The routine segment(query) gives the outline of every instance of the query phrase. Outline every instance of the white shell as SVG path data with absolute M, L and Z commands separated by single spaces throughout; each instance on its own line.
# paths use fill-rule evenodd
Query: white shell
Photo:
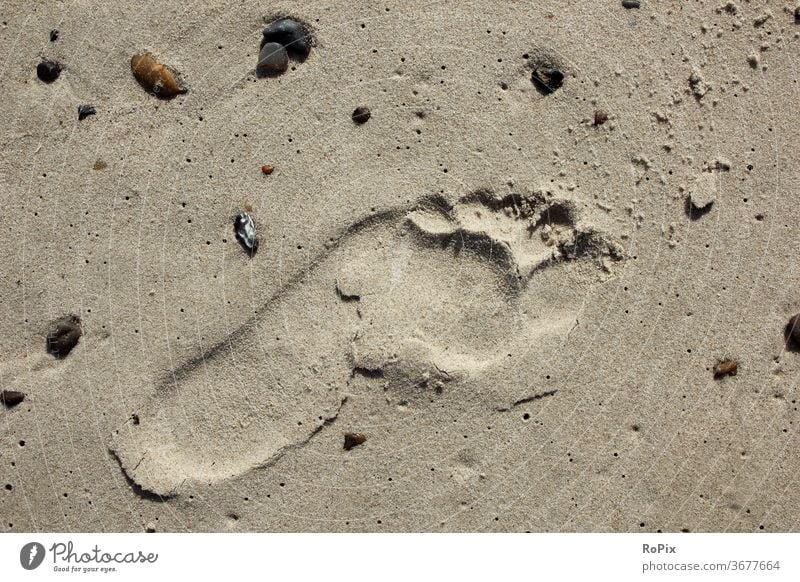
M 255 252 L 258 246 L 258 241 L 256 235 L 256 230 L 254 222 L 248 213 L 242 211 L 235 219 L 234 224 L 236 235 L 239 240 L 244 247 L 249 250 L 252 255 Z

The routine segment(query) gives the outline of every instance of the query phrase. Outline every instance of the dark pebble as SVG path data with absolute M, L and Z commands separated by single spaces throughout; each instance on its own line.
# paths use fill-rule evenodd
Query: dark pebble
M 2 390 L 0 393 L 0 400 L 6 407 L 11 408 L 23 402 L 25 398 L 25 393 L 13 390 Z
M 640 1 L 638 0 L 622 0 L 622 6 L 627 9 L 631 9 L 634 8 L 636 9 L 640 8 Z
M 364 124 L 370 119 L 371 115 L 371 111 L 367 107 L 361 106 L 356 108 L 353 112 L 351 116 L 353 121 L 358 124 Z
M 308 57 L 311 47 L 311 37 L 309 29 L 304 25 L 290 18 L 281 18 L 268 25 L 263 31 L 263 37 L 262 46 L 268 43 L 277 43 L 283 45 L 292 57 L 302 61 Z
M 367 440 L 365 435 L 362 433 L 345 433 L 344 438 L 344 449 L 349 451 L 356 446 L 362 445 Z
M 62 69 L 61 65 L 57 62 L 45 60 L 37 65 L 37 75 L 40 80 L 46 83 L 51 83 L 58 79 Z
M 75 315 L 68 315 L 59 318 L 52 322 L 46 340 L 46 348 L 49 353 L 58 359 L 66 357 L 77 344 L 82 334 L 81 321 L 79 317 Z
M 49 34 L 49 38 L 50 42 L 55 42 L 59 37 L 59 31 L 56 29 L 52 29 Z
M 532 82 L 539 92 L 544 95 L 548 95 L 554 92 L 562 86 L 564 78 L 564 76 L 562 72 L 556 69 L 548 69 L 538 68 L 533 70 L 532 75 Z
M 800 7 L 799 7 L 795 9 L 794 16 L 795 24 L 800 24 Z
M 78 105 L 78 120 L 80 121 L 84 119 L 89 116 L 96 114 L 96 109 L 91 105 Z
M 785 330 L 786 339 L 791 350 L 800 351 L 800 313 L 790 318 Z
M 288 54 L 286 48 L 281 44 L 274 42 L 270 42 L 263 45 L 260 51 L 256 72 L 259 77 L 265 77 L 280 74 L 286 71 L 288 67 Z

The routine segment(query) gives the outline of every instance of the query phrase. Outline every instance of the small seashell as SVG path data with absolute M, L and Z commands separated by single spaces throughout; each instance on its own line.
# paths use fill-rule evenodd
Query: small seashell
M 81 321 L 79 317 L 75 315 L 68 315 L 59 318 L 52 322 L 46 338 L 46 348 L 49 353 L 58 359 L 65 358 L 77 344 L 82 334 Z
M 288 67 L 288 54 L 286 49 L 283 45 L 274 42 L 270 42 L 263 45 L 259 54 L 259 60 L 256 69 L 256 73 L 258 77 L 265 77 L 277 75 L 286 71 Z
M 59 62 L 44 60 L 37 65 L 37 76 L 43 83 L 53 83 L 60 75 L 62 68 Z
M 256 234 L 256 230 L 254 222 L 247 212 L 242 212 L 235 218 L 234 225 L 236 236 L 244 248 L 248 251 L 251 256 L 254 255 L 258 247 L 258 240 Z
M 297 60 L 304 61 L 310 53 L 312 38 L 309 30 L 305 25 L 290 18 L 281 18 L 268 25 L 263 31 L 263 36 L 262 47 L 269 43 L 276 43 L 284 46 L 289 55 Z
M 371 112 L 368 108 L 364 106 L 360 106 L 355 109 L 352 114 L 351 117 L 354 122 L 358 124 L 364 124 L 369 120 L 371 116 Z
M 738 372 L 738 363 L 733 360 L 725 360 L 717 363 L 714 368 L 714 379 L 720 379 L 726 376 L 736 376 Z
M 356 446 L 362 445 L 367 440 L 366 436 L 362 433 L 355 433 L 349 432 L 344 434 L 344 449 L 349 451 Z
M 8 408 L 11 408 L 23 402 L 25 398 L 25 394 L 23 392 L 12 390 L 2 390 L 0 393 L 0 402 Z
M 187 92 L 176 72 L 167 66 L 157 62 L 151 53 L 140 53 L 133 56 L 130 63 L 132 73 L 144 89 L 160 98 L 168 99 Z
M 78 105 L 78 120 L 80 121 L 84 119 L 89 116 L 96 114 L 96 109 L 91 105 Z

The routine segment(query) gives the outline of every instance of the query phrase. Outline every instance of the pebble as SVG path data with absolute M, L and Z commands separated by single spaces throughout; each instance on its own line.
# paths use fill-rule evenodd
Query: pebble
M 714 379 L 720 379 L 726 376 L 736 376 L 738 372 L 738 362 L 731 360 L 725 360 L 717 363 L 714 368 Z
M 60 75 L 62 67 L 59 63 L 54 61 L 45 60 L 37 65 L 37 77 L 42 81 L 49 84 L 55 81 Z
M 251 256 L 254 255 L 258 248 L 258 240 L 256 234 L 256 230 L 254 222 L 247 212 L 242 212 L 235 218 L 234 225 L 236 236 L 244 248 L 248 251 Z
M 564 76 L 562 72 L 556 69 L 535 68 L 532 73 L 532 81 L 538 91 L 544 95 L 551 94 L 562 86 L 564 78 Z
M 627 9 L 631 9 L 635 8 L 636 9 L 640 8 L 640 1 L 638 0 L 622 0 L 622 6 Z
M 274 172 L 274 167 L 270 165 L 263 165 L 261 168 L 262 173 L 265 175 L 270 175 Z
M 75 315 L 68 315 L 59 318 L 52 322 L 46 338 L 46 348 L 49 353 L 58 359 L 65 358 L 77 344 L 82 334 L 81 321 L 79 317 Z
M 800 24 L 800 7 L 795 8 L 794 17 L 795 24 Z
M 793 349 L 800 350 L 800 313 L 791 317 L 786 327 L 786 332 L 787 338 L 791 344 Z
M 49 38 L 50 42 L 55 42 L 59 37 L 59 31 L 56 29 L 52 29 L 49 34 Z
M 7 408 L 11 408 L 19 404 L 24 401 L 26 395 L 22 392 L 13 390 L 2 390 L 0 393 L 0 400 Z
M 78 105 L 78 120 L 80 121 L 84 119 L 89 116 L 96 114 L 96 109 L 91 105 Z
M 268 42 L 263 45 L 259 54 L 259 60 L 256 69 L 257 76 L 264 77 L 280 74 L 286 71 L 288 67 L 288 52 L 284 46 L 275 42 Z
M 311 36 L 308 28 L 304 25 L 290 18 L 281 18 L 268 25 L 263 31 L 263 37 L 262 46 L 268 43 L 276 43 L 284 46 L 289 55 L 302 61 L 308 57 L 311 47 Z
M 359 106 L 352 113 L 351 117 L 354 122 L 358 124 L 364 124 L 370 119 L 371 115 L 371 111 L 367 107 L 363 106 Z
M 363 433 L 355 433 L 349 432 L 344 434 L 344 449 L 350 451 L 354 446 L 359 446 L 366 442 L 367 438 Z
M 169 67 L 156 61 L 152 54 L 146 52 L 133 55 L 130 62 L 131 72 L 144 89 L 160 98 L 170 99 L 187 91 L 180 80 L 178 74 Z

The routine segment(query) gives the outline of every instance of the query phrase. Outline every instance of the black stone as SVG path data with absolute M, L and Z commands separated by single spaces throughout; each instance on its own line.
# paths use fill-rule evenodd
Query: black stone
M 96 114 L 96 109 L 91 105 L 78 105 L 78 120 L 80 121 L 84 119 L 89 116 Z
M 370 119 L 371 115 L 371 111 L 367 107 L 361 106 L 355 109 L 352 114 L 351 117 L 354 122 L 358 124 L 364 124 Z
M 291 57 L 301 61 L 305 60 L 310 53 L 312 38 L 309 30 L 305 25 L 290 18 L 281 18 L 268 25 L 263 31 L 262 47 L 266 44 L 272 42 L 280 44 L 284 46 Z
M 640 1 L 638 0 L 622 0 L 622 6 L 627 9 L 631 9 L 635 8 L 636 9 L 640 8 Z
M 49 38 L 50 42 L 55 42 L 59 37 L 59 31 L 56 29 L 52 29 L 49 34 Z
M 278 43 L 270 42 L 262 46 L 259 56 L 259 61 L 256 68 L 256 74 L 260 77 L 265 77 L 278 75 L 286 71 L 288 67 L 288 55 L 284 46 Z
M 0 402 L 7 407 L 11 408 L 23 402 L 25 398 L 25 393 L 13 390 L 2 390 L 0 393 Z
M 37 75 L 40 80 L 46 83 L 51 83 L 58 79 L 62 69 L 61 65 L 54 61 L 45 60 L 37 65 Z

